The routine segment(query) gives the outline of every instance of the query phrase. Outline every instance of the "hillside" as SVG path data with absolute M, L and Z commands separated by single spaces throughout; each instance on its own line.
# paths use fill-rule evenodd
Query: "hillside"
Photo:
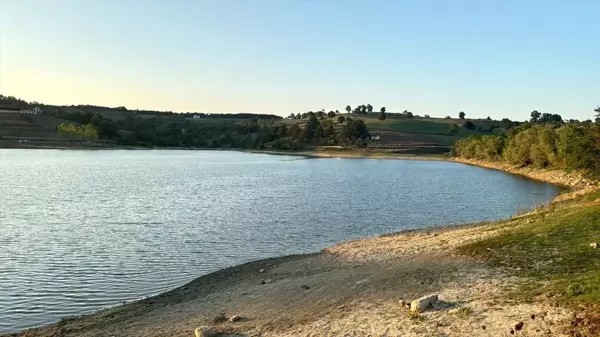
M 107 107 L 88 105 L 54 106 L 28 102 L 12 97 L 0 96 L 0 104 L 14 108 L 0 114 L 0 136 L 5 136 L 1 145 L 5 147 L 32 141 L 39 143 L 62 140 L 56 133 L 58 124 L 92 125 L 97 129 L 99 137 L 105 146 L 117 146 L 227 148 L 289 150 L 316 150 L 330 146 L 388 153 L 411 154 L 430 154 L 447 153 L 456 141 L 471 135 L 501 133 L 509 126 L 503 121 L 420 117 L 404 114 L 388 113 L 386 120 L 379 120 L 377 113 L 337 114 L 332 111 L 327 115 L 323 111 L 293 115 L 285 119 L 275 115 L 242 113 L 226 114 L 191 113 L 175 113 L 171 111 L 134 110 L 123 107 Z M 40 108 L 42 114 L 20 114 L 20 109 Z

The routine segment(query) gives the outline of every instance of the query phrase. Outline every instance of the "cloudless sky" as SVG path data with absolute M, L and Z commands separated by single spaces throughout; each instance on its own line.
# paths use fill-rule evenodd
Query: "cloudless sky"
M 457 115 L 460 110 L 472 117 L 527 119 L 531 110 L 561 114 L 565 118 L 589 119 L 600 99 L 600 0 L 501 0 L 404 0 L 321 0 L 305 1 L 283 0 L 0 0 L 0 93 L 52 104 L 89 104 L 158 110 L 210 112 L 260 112 L 284 115 L 311 110 L 343 110 L 346 105 L 372 104 L 377 109 L 383 105 L 390 111 L 409 110 L 416 114 L 438 116 Z

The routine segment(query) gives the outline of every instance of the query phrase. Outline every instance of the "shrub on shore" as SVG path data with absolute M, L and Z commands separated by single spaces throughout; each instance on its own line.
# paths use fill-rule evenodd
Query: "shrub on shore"
M 473 136 L 457 141 L 453 146 L 452 155 L 460 158 L 496 161 L 504 161 L 521 167 L 528 166 L 539 168 L 552 168 L 570 170 L 584 170 L 595 175 L 600 174 L 600 126 L 596 123 L 573 123 L 564 125 L 550 124 L 525 124 L 509 130 L 507 135 Z

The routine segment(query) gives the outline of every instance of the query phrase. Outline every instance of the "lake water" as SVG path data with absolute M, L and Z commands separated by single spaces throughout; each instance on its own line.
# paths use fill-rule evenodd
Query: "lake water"
M 65 316 L 85 313 L 168 290 L 204 274 L 229 266 L 261 258 L 316 251 L 340 241 L 413 228 L 505 218 L 533 205 L 550 200 L 558 191 L 556 187 L 495 171 L 455 163 L 422 161 L 333 159 L 313 159 L 220 151 L 151 151 L 0 150 L 0 331 L 10 331 L 53 322 Z

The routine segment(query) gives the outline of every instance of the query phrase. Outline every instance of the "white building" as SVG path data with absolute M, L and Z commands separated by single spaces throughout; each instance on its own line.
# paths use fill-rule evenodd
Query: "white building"
M 37 114 L 41 114 L 42 112 L 41 108 L 37 107 L 34 107 L 34 108 L 26 110 L 21 110 L 20 113 L 23 114 L 27 114 L 31 115 L 31 114 L 35 115 Z

